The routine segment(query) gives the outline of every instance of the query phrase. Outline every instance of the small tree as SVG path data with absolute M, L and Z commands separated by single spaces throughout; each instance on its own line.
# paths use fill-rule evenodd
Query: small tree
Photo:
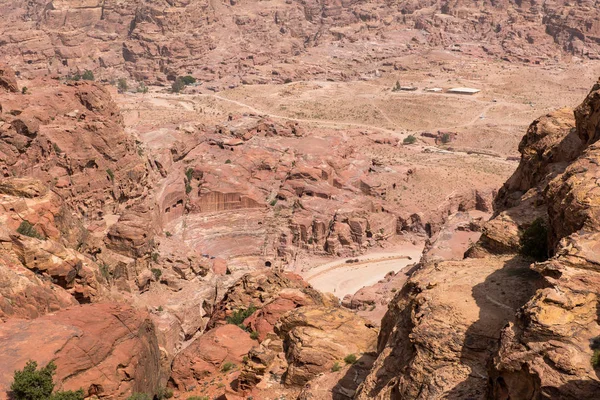
M 44 368 L 37 369 L 38 365 L 36 361 L 28 361 L 23 370 L 14 372 L 14 380 L 11 386 L 12 395 L 17 400 L 44 400 L 49 398 L 54 388 L 53 377 L 57 366 L 52 362 L 48 363 Z
M 11 384 L 12 398 L 15 400 L 83 400 L 85 396 L 82 389 L 75 391 L 63 391 L 52 394 L 54 388 L 53 377 L 56 370 L 56 366 L 53 361 L 49 363 L 44 367 L 37 370 L 38 364 L 34 361 L 28 361 L 25 367 L 20 371 L 15 371 L 13 383 Z
M 172 85 L 172 90 L 174 93 L 178 93 L 185 88 L 186 85 L 184 81 L 181 77 L 180 77 L 176 79 L 176 80 Z
M 449 133 L 443 133 L 441 137 L 441 142 L 444 144 L 446 144 L 450 142 L 451 141 L 451 137 Z
M 24 86 L 21 91 L 22 94 L 27 94 L 28 92 L 28 88 L 25 86 Z
M 177 78 L 180 79 L 186 86 L 189 85 L 194 84 L 196 81 L 197 80 L 193 77 L 189 75 L 188 75 Z
M 123 93 L 127 91 L 128 90 L 128 86 L 127 81 L 125 78 L 119 78 L 118 81 L 118 89 L 120 93 Z
M 85 71 L 82 76 L 82 79 L 85 80 L 89 81 L 93 81 L 95 80 L 93 72 L 90 70 L 85 70 Z

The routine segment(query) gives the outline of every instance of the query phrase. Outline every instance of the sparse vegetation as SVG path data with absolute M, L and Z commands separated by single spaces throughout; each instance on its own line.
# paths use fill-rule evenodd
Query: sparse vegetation
M 225 164 L 230 164 L 233 162 L 229 159 L 228 158 L 225 162 Z
M 62 151 L 60 147 L 55 143 L 52 143 L 53 148 L 55 152 L 55 153 L 60 154 L 62 153 Z
M 109 167 L 106 171 L 106 172 L 108 175 L 110 179 L 110 180 L 114 182 L 114 173 Z
M 128 400 L 152 400 L 152 397 L 145 393 L 135 393 L 133 394 L 126 399 Z
M 187 400 L 210 400 L 208 396 L 190 396 L 192 397 L 188 397 Z
M 166 231 L 165 234 L 166 237 L 171 237 L 172 235 L 172 233 L 168 231 Z
M 42 234 L 38 232 L 32 224 L 28 221 L 27 220 L 23 220 L 20 225 L 17 229 L 17 232 L 23 235 L 42 240 L 46 239 Z
M 191 186 L 189 181 L 185 180 L 184 183 L 185 181 L 185 190 L 186 194 L 189 194 L 192 190 L 192 186 Z
M 137 92 L 140 93 L 147 93 L 149 89 L 144 83 L 145 82 L 139 82 L 138 87 L 136 89 Z
M 537 261 L 545 261 L 548 257 L 548 230 L 545 221 L 541 218 L 537 218 L 523 233 L 520 240 L 521 248 L 521 254 L 532 258 Z
M 53 377 L 56 371 L 56 365 L 52 362 L 48 363 L 45 367 L 38 369 L 37 362 L 29 360 L 23 369 L 15 371 L 13 383 L 10 388 L 11 392 L 11 398 L 15 400 L 84 400 L 84 390 L 70 391 L 63 391 L 52 393 L 54 388 Z
M 152 253 L 151 257 L 153 262 L 156 263 L 158 262 L 159 254 L 160 253 L 155 252 L 153 253 Z
M 417 139 L 413 134 L 409 135 L 403 140 L 403 144 L 408 145 L 410 145 L 416 143 Z
M 104 263 L 101 263 L 99 267 L 102 275 L 105 279 L 106 280 L 108 281 L 110 277 L 110 268 L 108 264 Z
M 444 144 L 446 144 L 450 142 L 451 138 L 449 133 L 443 133 L 441 137 L 441 142 Z
M 247 328 L 243 325 L 243 321 L 254 313 L 257 309 L 254 305 L 250 305 L 247 309 L 241 308 L 234 311 L 231 315 L 226 318 L 227 323 L 230 324 L 236 325 L 242 329 L 246 329 Z
M 392 87 L 392 92 L 397 92 L 401 90 L 401 85 L 399 81 L 396 81 L 396 82 L 393 88 Z
M 162 271 L 160 269 L 156 268 L 152 268 L 151 270 L 154 276 L 157 281 L 159 280 L 162 274 Z
M 120 93 L 123 93 L 127 91 L 128 89 L 128 84 L 126 79 L 124 78 L 119 78 L 118 81 L 117 86 Z
M 158 400 L 167 399 L 172 398 L 174 394 L 172 389 L 166 388 L 161 387 L 158 391 L 156 396 Z
M 344 362 L 347 364 L 352 364 L 356 363 L 357 359 L 356 355 L 354 354 L 349 354 L 344 358 Z
M 597 336 L 591 339 L 591 341 L 590 346 L 593 351 L 593 353 L 591 359 L 591 364 L 595 369 L 600 368 L 600 336 Z
M 22 95 L 23 94 L 27 94 L 28 93 L 28 89 L 25 85 L 21 90 Z
M 84 80 L 90 81 L 94 81 L 95 79 L 93 72 L 90 70 L 84 70 L 86 71 L 82 74 L 81 78 Z
M 190 75 L 185 75 L 187 76 L 182 76 L 177 79 L 179 79 L 186 85 L 190 85 L 196 83 L 196 79 Z
M 193 168 L 189 168 L 187 169 L 186 169 L 185 173 L 187 180 L 191 182 L 193 178 Z
M 228 372 L 236 368 L 236 364 L 232 363 L 234 362 L 226 361 L 228 362 L 223 363 L 221 367 L 221 372 Z
M 273 199 L 270 203 L 271 206 L 275 206 L 277 203 L 277 199 Z
M 331 369 L 331 372 L 337 372 L 341 370 L 342 368 L 342 366 L 338 363 L 340 362 L 335 362 Z
M 250 334 L 251 339 L 256 340 L 258 340 L 259 335 L 257 331 L 252 331 Z

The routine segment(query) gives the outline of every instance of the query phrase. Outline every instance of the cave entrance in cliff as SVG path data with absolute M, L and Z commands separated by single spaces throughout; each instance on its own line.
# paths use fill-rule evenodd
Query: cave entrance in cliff
M 270 268 L 272 265 L 271 261 L 266 261 L 265 263 L 265 267 Z

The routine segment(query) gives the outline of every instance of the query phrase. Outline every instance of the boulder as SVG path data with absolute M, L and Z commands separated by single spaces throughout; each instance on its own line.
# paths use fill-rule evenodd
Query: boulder
M 101 399 L 123 399 L 135 392 L 155 394 L 159 387 L 160 364 L 158 346 L 154 327 L 146 314 L 137 311 L 128 306 L 108 303 L 72 307 L 28 321 L 24 320 L 10 320 L 0 325 L 0 352 L 4 355 L 0 367 L 0 398 L 4 398 L 12 380 L 14 371 L 23 368 L 28 360 L 33 360 L 42 366 L 52 361 L 58 366 L 54 380 L 57 390 L 77 390 L 82 388 L 87 396 L 96 396 Z
M 226 361 L 239 365 L 256 342 L 250 338 L 249 334 L 235 325 L 228 324 L 220 326 L 202 335 L 189 346 L 175 357 L 172 368 L 171 381 L 174 386 L 180 390 L 185 390 L 206 377 L 217 372 Z

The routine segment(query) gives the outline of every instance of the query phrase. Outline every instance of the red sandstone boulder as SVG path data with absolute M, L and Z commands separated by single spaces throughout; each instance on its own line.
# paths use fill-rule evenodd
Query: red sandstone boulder
M 17 92 L 19 91 L 15 75 L 13 70 L 9 67 L 5 65 L 0 65 L 0 88 L 1 88 L 9 92 Z
M 173 363 L 171 381 L 180 390 L 185 390 L 210 374 L 217 373 L 224 362 L 231 362 L 235 364 L 241 363 L 243 358 L 257 342 L 250 338 L 249 334 L 235 325 L 228 324 L 213 329 L 196 340 L 176 357 Z
M 159 352 L 154 327 L 146 314 L 137 311 L 128 306 L 112 304 L 95 304 L 73 307 L 29 321 L 21 320 L 12 320 L 0 325 L 0 352 L 2 359 L 0 366 L 0 399 L 4 399 L 13 378 L 14 371 L 22 368 L 28 360 L 37 361 L 39 365 L 45 365 L 53 360 L 57 366 L 55 381 L 57 390 L 75 390 L 82 388 L 88 397 L 94 395 L 102 399 L 123 399 L 135 392 L 156 393 L 159 385 Z

